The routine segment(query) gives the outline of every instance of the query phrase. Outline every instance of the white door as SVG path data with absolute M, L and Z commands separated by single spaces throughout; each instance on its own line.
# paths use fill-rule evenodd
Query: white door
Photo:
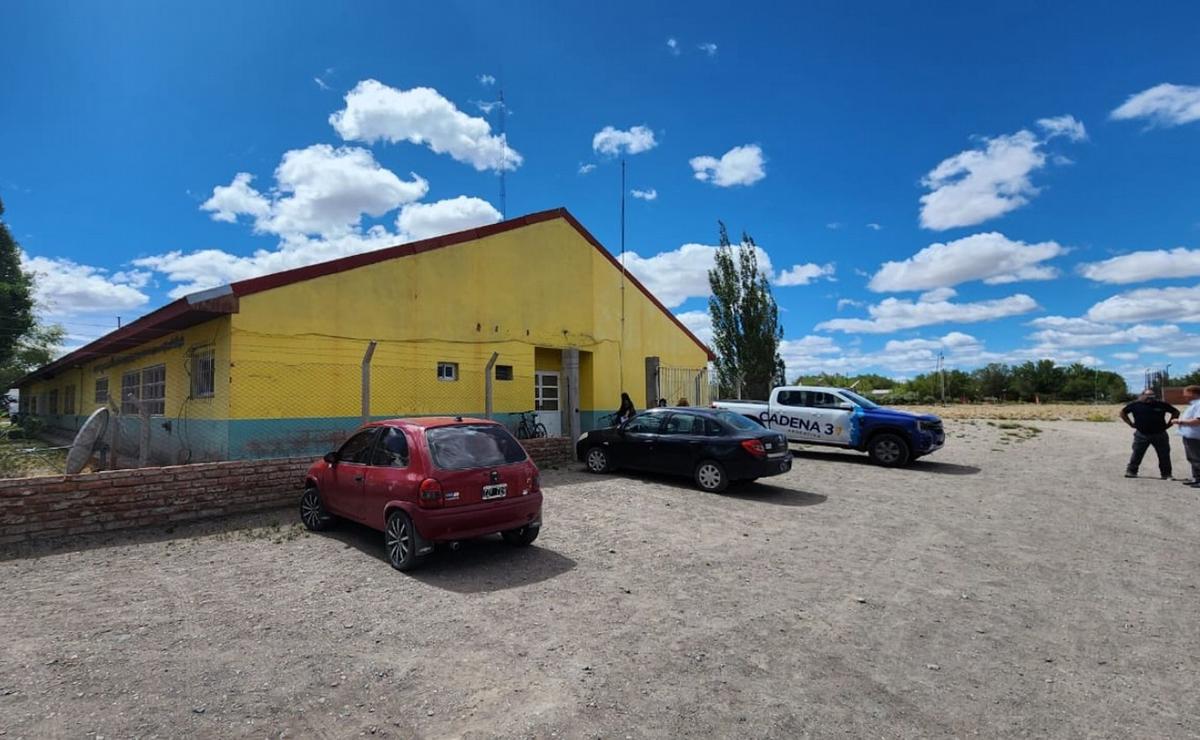
M 535 409 L 537 420 L 546 427 L 548 436 L 556 437 L 562 435 L 560 404 L 560 374 L 555 371 L 535 371 Z
M 768 428 L 784 433 L 790 440 L 822 444 L 847 445 L 853 433 L 851 411 L 845 407 L 851 404 L 836 396 L 827 392 L 805 390 L 779 391 L 776 397 L 777 405 L 771 408 L 767 424 Z

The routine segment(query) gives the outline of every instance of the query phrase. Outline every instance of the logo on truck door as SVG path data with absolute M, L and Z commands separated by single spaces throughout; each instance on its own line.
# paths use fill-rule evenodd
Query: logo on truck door
M 763 411 L 759 416 L 760 421 L 765 425 L 775 425 L 810 433 L 821 434 L 832 437 L 836 432 L 840 434 L 841 428 L 831 423 L 823 423 L 818 421 L 805 419 L 784 414 L 775 414 Z

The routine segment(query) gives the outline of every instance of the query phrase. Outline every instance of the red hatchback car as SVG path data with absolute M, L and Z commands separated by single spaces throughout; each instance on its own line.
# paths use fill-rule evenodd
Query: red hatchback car
M 499 532 L 510 545 L 528 546 L 540 533 L 542 500 L 538 470 L 518 441 L 501 425 L 491 421 L 457 417 L 428 417 L 375 422 L 358 429 L 337 451 L 328 453 L 308 469 L 299 511 L 306 527 L 317 532 L 330 527 L 339 516 L 383 531 L 387 558 L 394 568 L 406 571 L 434 549 L 435 542 L 451 542 Z

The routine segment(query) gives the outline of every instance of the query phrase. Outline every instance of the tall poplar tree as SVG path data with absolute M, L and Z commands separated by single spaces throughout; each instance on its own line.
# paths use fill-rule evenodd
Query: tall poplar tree
M 768 276 L 759 268 L 756 245 L 752 237 L 744 231 L 740 244 L 735 248 L 730 241 L 725 224 L 719 221 L 719 243 L 714 266 L 708 273 L 712 295 L 709 300 L 709 309 L 713 327 L 713 345 L 717 355 L 716 368 L 722 395 L 738 394 L 743 397 L 766 399 L 774 385 L 783 383 L 784 365 L 777 351 L 783 332 L 778 319 L 778 308 L 771 291 Z

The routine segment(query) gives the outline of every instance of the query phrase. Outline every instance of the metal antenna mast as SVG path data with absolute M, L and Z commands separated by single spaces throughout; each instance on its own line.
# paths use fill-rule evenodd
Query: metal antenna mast
M 623 376 L 624 369 L 623 356 L 623 348 L 625 336 L 625 286 L 626 268 L 624 259 L 625 249 L 625 212 L 626 198 L 625 193 L 626 171 L 626 161 L 622 158 L 621 165 L 621 190 L 620 213 L 620 256 L 621 270 L 620 293 L 620 323 L 619 360 L 620 368 L 619 373 L 621 390 L 625 391 Z M 647 404 L 652 402 L 647 398 Z

